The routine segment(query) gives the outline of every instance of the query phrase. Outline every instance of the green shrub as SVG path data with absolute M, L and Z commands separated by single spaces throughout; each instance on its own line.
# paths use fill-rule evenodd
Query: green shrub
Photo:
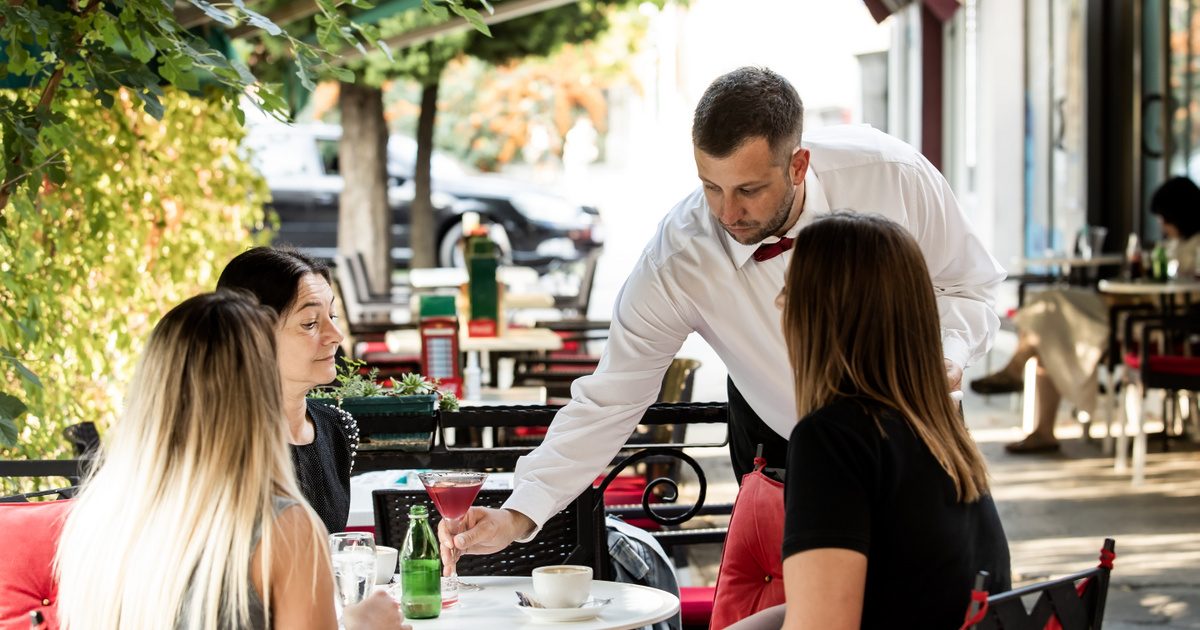
M 0 458 L 54 458 L 70 454 L 60 429 L 76 422 L 94 421 L 102 432 L 115 418 L 146 336 L 162 314 L 186 297 L 213 288 L 225 261 L 267 235 L 253 233 L 264 225 L 265 184 L 240 156 L 238 146 L 243 132 L 230 105 L 169 90 L 161 122 L 150 117 L 125 93 L 108 109 L 84 94 L 60 94 L 53 105 L 69 122 L 54 126 L 49 143 L 66 148 L 67 181 L 57 188 L 46 182 L 33 202 L 18 194 L 0 212 L 0 346 L 40 377 L 41 387 L 20 376 L 13 362 L 0 362 L 0 391 L 21 399 L 30 410 L 19 422 L 17 446 L 0 450 Z

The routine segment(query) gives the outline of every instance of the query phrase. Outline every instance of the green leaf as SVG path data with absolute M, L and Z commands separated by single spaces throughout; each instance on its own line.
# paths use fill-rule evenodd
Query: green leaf
M 15 421 L 28 410 L 25 404 L 13 396 L 5 393 L 0 393 L 0 445 L 7 446 L 15 446 L 18 436 L 18 432 Z
M 158 96 L 148 90 L 139 93 L 144 107 L 145 111 L 157 120 L 161 120 L 164 116 L 165 110 Z
M 237 25 L 237 20 L 224 11 L 204 0 L 189 0 L 190 3 L 198 8 L 202 11 L 211 19 L 218 23 L 228 27 L 233 27 Z
M 143 63 L 149 62 L 155 56 L 155 49 L 152 43 L 148 43 L 139 34 L 133 34 L 130 38 L 130 42 L 131 48 L 130 53 L 134 58 Z
M 42 383 L 35 373 L 30 370 L 18 359 L 6 350 L 0 350 L 0 359 L 10 363 L 21 378 L 27 382 L 39 388 L 42 388 Z
M 244 0 L 232 0 L 234 5 L 246 18 L 249 24 L 263 30 L 273 37 L 278 36 L 283 33 L 282 29 L 267 17 L 246 7 Z
M 336 66 L 329 66 L 329 72 L 333 77 L 342 82 L 349 83 L 353 83 L 355 79 L 355 75 L 354 72 L 344 67 Z

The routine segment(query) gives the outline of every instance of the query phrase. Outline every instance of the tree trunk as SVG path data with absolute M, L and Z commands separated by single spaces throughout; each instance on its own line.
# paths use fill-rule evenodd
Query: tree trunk
M 439 84 L 435 82 L 423 87 L 417 129 L 417 152 L 414 176 L 415 195 L 412 204 L 410 234 L 411 247 L 413 252 L 412 264 L 413 268 L 437 267 L 436 229 L 431 194 L 431 162 L 435 121 Z
M 339 200 L 338 231 L 338 250 L 341 255 L 353 256 L 360 251 L 364 256 L 371 289 L 380 293 L 389 293 L 391 284 L 391 235 L 392 213 L 388 206 L 386 160 L 388 132 L 384 118 L 382 93 L 381 89 L 342 82 L 340 90 L 340 106 L 343 129 L 338 155 L 340 172 L 344 180 L 344 187 Z

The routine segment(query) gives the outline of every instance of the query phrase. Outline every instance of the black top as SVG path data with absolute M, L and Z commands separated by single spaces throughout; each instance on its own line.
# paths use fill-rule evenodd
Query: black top
M 305 445 L 291 445 L 292 458 L 301 492 L 324 524 L 329 533 L 343 532 L 347 524 L 350 501 L 350 477 L 358 444 L 358 428 L 352 416 L 344 410 L 321 401 L 309 399 L 307 403 L 308 413 L 314 424 L 314 441 Z
M 1010 561 L 1006 538 L 993 501 L 987 494 L 975 503 L 958 503 L 953 482 L 901 415 L 864 399 L 842 399 L 811 414 L 798 423 L 791 434 L 786 477 L 786 513 L 783 558 L 815 548 L 842 548 L 863 552 L 868 560 L 861 628 L 959 628 L 968 606 L 974 577 L 981 569 L 991 573 L 991 593 L 1011 589 Z

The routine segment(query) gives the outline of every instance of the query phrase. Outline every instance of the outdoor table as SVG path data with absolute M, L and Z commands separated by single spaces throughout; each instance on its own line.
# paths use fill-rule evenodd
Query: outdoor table
M 1052 284 L 1058 282 L 1091 285 L 1092 281 L 1080 272 L 1073 275 L 1073 271 L 1090 270 L 1094 273 L 1099 267 L 1121 265 L 1124 261 L 1124 256 L 1120 254 L 1102 254 L 1089 257 L 1062 255 L 1020 259 L 1016 261 L 1017 266 L 1022 269 L 1024 273 L 1009 278 L 1018 281 L 1018 305 L 1024 305 L 1027 284 Z M 1031 267 L 1052 269 L 1052 273 L 1042 274 L 1031 274 L 1026 271 Z
M 591 596 L 598 599 L 613 598 L 593 620 L 553 623 L 538 622 L 517 607 L 516 590 L 533 594 L 532 577 L 515 577 L 463 576 L 464 580 L 482 587 L 478 592 L 460 591 L 458 606 L 443 610 L 439 618 L 424 620 L 405 620 L 416 630 L 457 630 L 463 628 L 502 628 L 506 630 L 545 630 L 556 627 L 570 628 L 574 630 L 630 630 L 643 627 L 670 618 L 679 611 L 680 603 L 678 597 L 667 592 L 645 586 L 596 580 L 592 582 Z M 397 599 L 401 593 L 397 574 L 396 581 L 389 590 Z
M 413 269 L 409 271 L 409 283 L 414 289 L 423 290 L 446 288 L 456 288 L 468 282 L 468 275 L 466 269 L 457 267 L 447 267 L 445 268 L 425 268 Z M 537 282 L 539 277 L 536 270 L 530 267 L 514 266 L 504 266 L 497 269 L 497 279 L 504 284 L 528 286 Z
M 1117 265 L 1123 264 L 1124 258 L 1122 254 L 1103 254 L 1088 258 L 1072 256 L 1054 256 L 1039 258 L 1020 259 L 1020 263 L 1023 268 L 1034 267 L 1049 267 L 1064 268 L 1068 273 L 1070 268 L 1081 267 L 1093 267 Z
M 562 339 L 553 331 L 547 328 L 508 328 L 501 335 L 494 337 L 470 337 L 465 330 L 460 330 L 459 341 L 459 351 L 464 352 L 491 352 L 500 353 L 545 352 L 561 350 L 563 346 Z M 389 331 L 386 335 L 385 339 L 389 352 L 401 354 L 416 355 L 420 353 L 421 343 L 419 330 L 406 329 Z

